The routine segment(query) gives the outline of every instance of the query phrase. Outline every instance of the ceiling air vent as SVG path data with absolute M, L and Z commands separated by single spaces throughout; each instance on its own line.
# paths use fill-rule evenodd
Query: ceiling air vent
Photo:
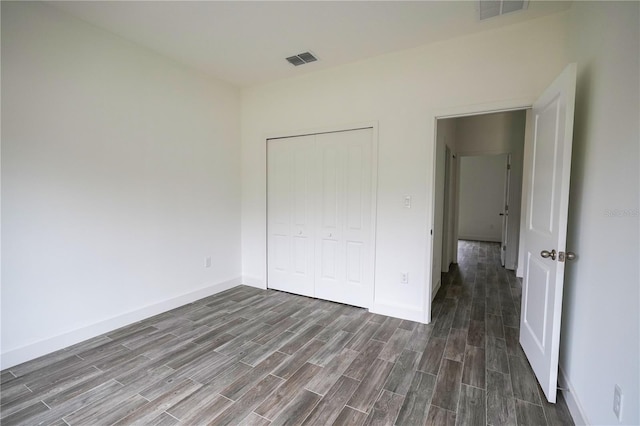
M 502 15 L 522 10 L 526 10 L 528 6 L 528 0 L 478 0 L 479 19 L 483 20 Z
M 312 62 L 317 61 L 317 59 L 312 53 L 308 52 L 304 52 L 287 58 L 286 59 L 288 62 L 295 66 L 297 66 Z

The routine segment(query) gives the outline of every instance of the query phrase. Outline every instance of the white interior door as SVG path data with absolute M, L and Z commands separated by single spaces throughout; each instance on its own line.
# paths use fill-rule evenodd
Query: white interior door
M 371 235 L 372 223 L 372 168 L 372 128 L 353 131 L 321 134 L 316 136 L 317 161 L 319 173 L 319 207 L 317 212 L 318 234 L 316 245 L 316 297 L 357 306 L 367 307 L 372 304 L 373 286 L 372 241 Z
M 267 181 L 268 199 L 267 215 L 268 219 L 268 284 L 270 288 L 313 297 L 314 296 L 315 238 L 314 162 L 315 136 L 296 137 L 270 140 L 268 144 L 268 177 Z
M 506 154 L 505 174 L 504 197 L 503 205 L 504 209 L 502 213 L 500 213 L 502 217 L 501 250 L 501 264 L 504 268 L 506 261 L 506 259 L 508 236 L 509 210 L 510 198 L 511 163 L 511 154 Z
M 566 244 L 566 234 L 576 77 L 576 65 L 571 63 L 545 91 L 532 107 L 533 133 L 528 151 L 529 188 L 526 193 L 527 201 L 524 238 L 524 272 L 520 329 L 520 342 L 542 388 L 549 402 L 556 402 L 560 331 Z

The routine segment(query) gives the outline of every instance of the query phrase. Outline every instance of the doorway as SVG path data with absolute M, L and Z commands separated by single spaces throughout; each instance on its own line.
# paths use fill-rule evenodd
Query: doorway
M 527 108 L 438 119 L 436 120 L 435 202 L 433 239 L 432 280 L 431 299 L 435 297 L 442 282 L 442 277 L 458 259 L 458 240 L 463 239 L 500 242 L 504 267 L 510 270 L 517 270 L 519 245 L 524 148 Z M 484 190 L 479 184 L 482 179 L 492 187 Z
M 513 226 L 520 222 L 520 233 L 508 232 L 510 239 L 516 236 L 520 239 L 518 250 L 520 252 L 517 272 L 523 279 L 519 342 L 548 401 L 554 403 L 557 396 L 558 366 L 565 262 L 577 259 L 575 253 L 567 251 L 566 240 L 572 141 L 577 69 L 577 65 L 573 63 L 568 65 L 528 108 L 515 106 L 501 111 L 524 113 L 524 125 L 518 126 L 528 138 L 518 156 L 512 151 L 513 160 L 521 160 L 524 167 L 512 167 L 510 191 L 518 190 L 527 195 L 522 198 L 522 213 L 510 214 L 521 219 L 508 221 Z M 438 178 L 443 176 L 444 163 L 437 153 L 443 150 L 437 145 L 443 141 L 446 133 L 453 141 L 452 150 L 460 155 L 467 150 L 479 152 L 484 146 L 479 141 L 495 143 L 488 126 L 472 133 L 468 131 L 483 113 L 472 108 L 457 112 L 458 116 L 448 116 L 453 120 L 467 120 L 467 127 L 457 123 L 440 126 L 441 116 L 434 116 L 436 139 L 434 161 L 434 190 L 432 222 L 432 231 L 441 224 L 439 213 L 444 208 L 437 195 L 444 186 Z M 442 252 L 442 241 L 431 238 L 432 281 L 442 281 L 438 260 Z M 502 147 L 508 149 L 515 139 L 507 136 Z M 463 116 L 464 112 L 477 115 Z
M 465 156 L 460 157 L 460 173 L 458 221 L 459 225 L 458 240 L 500 243 L 500 260 L 501 266 L 505 267 L 509 219 L 510 196 L 509 192 L 510 182 L 510 154 Z M 516 269 L 512 267 L 507 269 Z

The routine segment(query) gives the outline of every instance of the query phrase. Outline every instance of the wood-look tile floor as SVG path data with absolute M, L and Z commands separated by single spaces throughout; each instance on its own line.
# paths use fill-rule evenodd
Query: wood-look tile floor
M 292 424 L 340 425 L 505 424 L 518 425 L 573 424 L 562 399 L 555 405 L 546 403 L 518 343 L 520 284 L 513 274 L 499 267 L 498 244 L 461 242 L 459 249 L 459 265 L 443 276 L 443 285 L 433 303 L 433 323 L 425 325 L 369 313 L 363 309 L 272 291 L 267 291 L 241 286 L 1 372 L 0 424 L 109 425 L 143 424 L 148 425 L 193 424 L 273 425 Z

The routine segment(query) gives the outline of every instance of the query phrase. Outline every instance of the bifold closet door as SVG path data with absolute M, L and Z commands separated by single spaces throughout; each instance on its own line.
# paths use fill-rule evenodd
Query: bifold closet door
M 318 196 L 316 250 L 316 266 L 315 295 L 319 298 L 357 306 L 371 307 L 373 293 L 373 270 L 371 234 L 372 220 L 372 128 L 351 131 L 321 134 L 316 136 L 316 157 L 319 183 Z
M 268 168 L 268 287 L 298 294 L 364 307 L 371 307 L 373 299 L 372 182 L 372 152 L 373 130 L 369 128 L 349 131 L 268 140 Z
M 315 164 L 313 155 L 315 147 L 315 135 L 269 140 L 268 145 L 268 205 L 267 209 L 268 223 L 268 287 L 297 294 L 314 297 L 314 249 L 314 186 L 313 181 Z

